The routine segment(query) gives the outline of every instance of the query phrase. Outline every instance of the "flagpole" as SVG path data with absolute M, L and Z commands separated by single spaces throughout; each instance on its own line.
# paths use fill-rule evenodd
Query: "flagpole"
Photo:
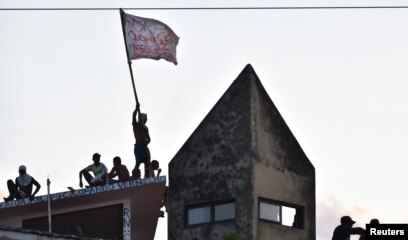
M 51 183 L 48 175 L 47 180 L 47 194 L 48 216 L 48 229 L 50 233 L 52 233 L 51 210 L 51 206 L 50 189 L 50 183 Z
M 128 63 L 130 73 L 131 77 L 134 94 L 135 95 L 136 105 L 140 105 L 138 99 L 136 90 L 134 80 L 133 72 L 132 68 L 132 64 L 131 60 L 129 56 L 127 43 L 126 40 L 125 24 L 126 24 L 124 16 L 125 12 L 121 9 L 120 10 L 120 14 L 121 18 L 122 28 L 125 44 L 126 52 Z M 140 108 L 139 106 L 138 112 L 140 115 Z

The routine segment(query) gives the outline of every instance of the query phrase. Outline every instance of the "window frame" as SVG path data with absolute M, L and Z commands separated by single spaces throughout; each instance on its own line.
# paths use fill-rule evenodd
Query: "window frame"
M 210 204 L 202 204 L 198 205 L 195 205 L 185 209 L 185 217 L 186 225 L 190 226 L 194 226 L 205 225 L 211 223 L 212 219 L 212 209 Z M 189 220 L 189 210 L 204 208 L 206 208 L 209 207 L 210 209 L 210 218 L 208 222 L 204 222 L 193 224 L 188 224 Z
M 184 208 L 184 212 L 185 228 L 197 227 L 198 226 L 208 225 L 221 223 L 235 221 L 236 217 L 236 208 L 237 208 L 235 199 L 230 199 L 226 200 L 210 202 L 187 205 Z M 194 209 L 200 208 L 204 208 L 206 207 L 210 207 L 210 221 L 196 224 L 189 224 L 189 210 Z M 234 217 L 231 219 L 219 220 L 215 221 L 215 207 L 221 205 L 228 204 L 232 203 L 235 204 L 234 205 Z
M 236 219 L 236 204 L 234 200 L 230 201 L 228 201 L 218 202 L 212 205 L 212 217 L 213 223 L 220 223 L 225 222 L 232 221 Z M 234 217 L 232 218 L 220 220 L 216 220 L 215 217 L 215 210 L 216 206 L 224 205 L 228 204 L 232 204 L 233 203 L 234 205 Z
M 276 223 L 282 225 L 282 208 L 281 204 L 278 203 L 272 200 L 263 199 L 259 199 L 258 202 L 258 217 L 260 220 L 269 222 Z M 278 211 L 279 217 L 279 221 L 276 221 L 264 218 L 261 218 L 261 203 L 267 204 L 271 205 L 276 206 L 280 209 Z
M 258 200 L 258 218 L 260 221 L 267 222 L 287 227 L 298 229 L 304 229 L 305 227 L 305 207 L 303 206 L 289 203 L 270 199 L 261 197 L 259 197 Z M 287 207 L 292 208 L 296 210 L 295 217 L 297 213 L 301 215 L 298 217 L 301 222 L 302 223 L 298 226 L 293 226 L 285 225 L 283 224 L 282 207 Z M 263 218 L 261 218 L 261 202 L 267 204 L 269 204 L 274 205 L 279 207 L 279 221 L 275 221 Z

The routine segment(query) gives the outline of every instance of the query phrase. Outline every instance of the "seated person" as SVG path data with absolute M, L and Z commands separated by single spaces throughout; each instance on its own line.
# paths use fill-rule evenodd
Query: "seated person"
M 36 194 L 40 190 L 41 186 L 35 179 L 28 174 L 26 172 L 26 168 L 23 164 L 19 168 L 19 175 L 15 180 L 15 182 L 11 181 L 13 180 L 8 180 L 7 183 L 9 192 L 9 196 L 7 198 L 3 198 L 5 202 L 10 201 L 16 199 L 18 199 L 29 198 L 31 202 L 34 198 Z M 36 188 L 33 194 L 32 190 L 34 184 Z
M 84 176 L 90 187 L 102 185 L 104 185 L 108 183 L 108 171 L 106 167 L 103 163 L 100 162 L 100 159 L 101 155 L 97 153 L 96 152 L 93 156 L 92 160 L 95 162 L 79 172 L 79 177 L 80 181 L 79 185 L 82 189 L 83 185 L 82 180 L 82 175 Z M 92 171 L 94 175 L 94 177 L 88 172 Z
M 153 177 L 159 177 L 159 176 L 161 172 L 161 168 L 159 168 L 159 162 L 157 160 L 153 160 L 151 163 L 151 167 L 153 172 Z M 157 171 L 157 173 L 154 172 Z
M 140 169 L 136 169 L 135 167 L 132 171 L 132 177 L 131 175 L 130 179 L 133 180 L 141 179 L 141 173 Z
M 121 182 L 125 181 L 129 181 L 130 178 L 128 169 L 127 168 L 125 165 L 121 164 L 121 160 L 120 157 L 116 156 L 117 157 L 113 158 L 113 167 L 109 173 L 108 175 L 109 181 L 109 183 Z M 114 180 L 113 178 L 115 177 L 118 176 L 118 180 Z

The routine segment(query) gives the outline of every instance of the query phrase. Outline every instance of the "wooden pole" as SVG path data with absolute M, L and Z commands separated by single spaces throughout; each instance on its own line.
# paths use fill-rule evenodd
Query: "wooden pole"
M 134 94 L 135 95 L 136 105 L 140 105 L 137 95 L 136 89 L 135 86 L 133 72 L 132 67 L 132 63 L 129 55 L 128 48 L 126 40 L 125 24 L 126 24 L 125 16 L 125 12 L 121 9 L 120 10 L 120 14 L 122 26 L 122 28 L 125 44 L 126 51 L 128 63 L 130 73 L 131 77 Z M 140 114 L 140 109 L 139 107 L 138 113 Z

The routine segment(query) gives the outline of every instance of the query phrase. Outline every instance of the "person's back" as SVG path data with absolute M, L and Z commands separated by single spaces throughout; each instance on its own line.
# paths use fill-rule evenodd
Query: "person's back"
M 121 164 L 117 166 L 116 171 L 118 175 L 118 180 L 121 181 L 128 181 L 130 177 L 129 171 L 128 170 L 126 166 L 122 164 Z
M 351 232 L 351 228 L 344 225 L 340 225 L 336 227 L 333 233 L 333 237 L 332 240 L 349 240 L 350 238 Z

